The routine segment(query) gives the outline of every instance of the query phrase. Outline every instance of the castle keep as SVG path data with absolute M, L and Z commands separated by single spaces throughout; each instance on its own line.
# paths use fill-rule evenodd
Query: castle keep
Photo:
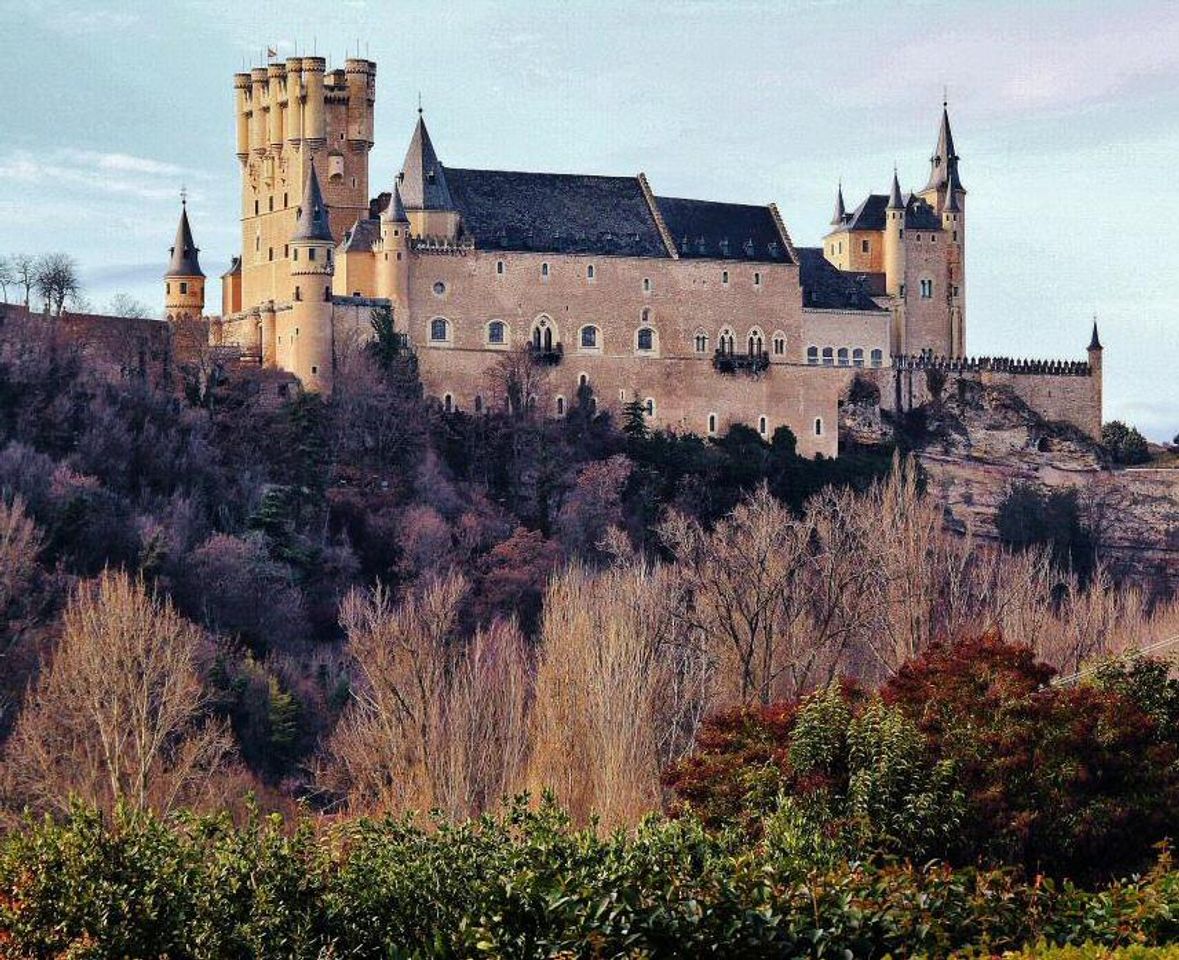
M 1101 352 L 1095 329 L 1087 361 L 1023 363 L 966 358 L 965 299 L 966 199 L 948 113 L 943 109 L 928 181 L 919 192 L 903 192 L 896 170 L 888 194 L 872 194 L 849 213 L 840 186 L 831 230 L 818 248 L 796 247 L 776 207 L 660 196 L 643 176 L 595 176 L 468 169 L 441 162 L 420 111 L 401 170 L 377 182 L 386 189 L 370 199 L 368 157 L 374 141 L 375 63 L 357 58 L 329 73 L 323 58 L 305 56 L 235 75 L 237 154 L 242 170 L 242 252 L 222 279 L 222 313 L 206 318 L 210 341 L 253 362 L 294 373 L 309 390 L 330 392 L 350 349 L 370 335 L 371 311 L 387 305 L 417 354 L 424 387 L 448 410 L 482 411 L 503 405 L 488 376 L 506 351 L 527 350 L 544 386 L 529 401 L 559 417 L 581 396 L 595 408 L 617 410 L 637 398 L 653 426 L 711 436 L 742 422 L 768 438 L 779 425 L 791 427 L 804 454 L 837 454 L 839 401 L 857 375 L 877 382 L 884 406 L 905 408 L 922 399 L 921 376 L 928 371 L 1007 383 L 1046 418 L 1069 420 L 1093 436 L 1100 432 Z M 204 315 L 204 283 L 185 209 L 165 282 L 168 319 L 178 323 Z

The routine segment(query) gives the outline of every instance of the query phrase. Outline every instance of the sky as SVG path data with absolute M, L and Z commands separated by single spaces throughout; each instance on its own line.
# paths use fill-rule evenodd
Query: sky
M 0 0 L 0 253 L 67 251 L 81 263 L 87 300 L 99 311 L 119 292 L 162 307 L 162 280 L 184 186 L 205 273 L 218 278 L 239 248 L 239 166 L 235 157 L 232 73 L 262 63 L 264 48 L 326 56 L 331 68 L 357 52 L 377 62 L 376 143 L 370 158 L 370 189 L 389 189 L 410 139 L 419 95 L 440 160 L 455 166 L 647 176 L 658 194 L 753 203 L 777 202 L 796 245 L 817 245 L 828 227 L 840 178 L 850 207 L 870 192 L 887 192 L 894 163 L 906 190 L 924 185 L 946 91 L 967 199 L 967 349 L 970 354 L 1083 359 L 1094 315 L 1105 346 L 1105 419 L 1127 419 L 1156 441 L 1179 433 L 1179 254 L 1171 241 L 1179 210 L 1179 2 L 748 0 L 570 0 L 566 2 L 354 0 L 219 2 L 200 0 Z

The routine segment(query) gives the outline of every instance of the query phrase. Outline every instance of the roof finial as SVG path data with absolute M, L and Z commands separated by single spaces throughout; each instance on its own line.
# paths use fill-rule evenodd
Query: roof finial
M 418 96 L 418 106 L 417 111 L 420 117 L 423 114 L 422 99 L 421 91 L 419 89 Z
M 948 84 L 943 84 L 943 108 L 948 110 Z
M 180 192 L 180 196 L 182 203 L 182 207 L 186 207 L 187 195 L 187 190 L 186 185 L 182 184 Z

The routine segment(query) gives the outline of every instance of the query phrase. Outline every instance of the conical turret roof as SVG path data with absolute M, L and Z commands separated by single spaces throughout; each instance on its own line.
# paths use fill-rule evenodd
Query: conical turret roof
M 399 183 L 403 203 L 407 209 L 454 210 L 454 204 L 446 180 L 444 168 L 438 160 L 422 116 L 419 112 L 419 118 L 402 169 Z
M 404 205 L 402 201 L 399 186 L 395 183 L 389 203 L 381 213 L 381 219 L 388 222 L 399 223 L 408 223 L 408 219 Z
M 833 217 L 831 223 L 836 226 L 842 225 L 847 217 L 841 181 L 837 193 L 837 200 Z
M 315 240 L 333 242 L 327 207 L 323 200 L 315 167 L 312 162 L 294 234 L 291 239 L 295 241 L 304 241 Z
M 1091 339 L 1087 350 L 1102 350 L 1103 348 L 1099 338 L 1097 322 L 1094 320 Z
M 945 202 L 944 211 L 952 213 L 957 213 L 961 212 L 961 208 L 958 197 L 960 190 L 958 183 L 956 170 L 951 170 L 947 179 L 945 190 Z
M 894 175 L 891 187 L 887 209 L 894 210 L 901 210 L 905 209 L 905 203 L 902 194 L 896 169 L 894 168 Z
M 964 190 L 961 184 L 958 169 L 959 158 L 955 150 L 948 112 L 948 104 L 943 103 L 943 112 L 939 129 L 938 141 L 931 159 L 931 176 L 925 190 L 937 189 L 939 192 L 944 190 L 951 175 L 957 182 L 957 190 Z
M 171 257 L 165 277 L 204 277 L 199 264 L 198 255 L 199 251 L 194 242 L 187 214 L 186 202 L 182 202 L 182 211 L 178 225 L 174 244 L 170 250 Z

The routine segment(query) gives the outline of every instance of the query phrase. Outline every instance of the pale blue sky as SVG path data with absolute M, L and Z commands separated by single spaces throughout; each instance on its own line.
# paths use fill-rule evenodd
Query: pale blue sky
M 967 344 L 970 353 L 1081 358 L 1095 312 L 1106 348 L 1106 418 L 1127 418 L 1156 439 L 1179 432 L 1179 263 L 1174 236 L 1179 211 L 1179 4 L 1171 2 L 744 2 L 376 2 L 139 2 L 0 0 L 0 252 L 69 250 L 83 263 L 88 298 L 99 308 L 121 290 L 157 306 L 181 183 L 188 183 L 192 221 L 206 274 L 219 276 L 238 247 L 238 166 L 233 154 L 232 73 L 258 62 L 260 48 L 319 53 L 338 65 L 356 47 L 378 62 L 377 143 L 372 155 L 373 191 L 389 187 L 410 136 L 419 90 L 441 162 L 476 167 L 648 175 L 657 193 L 779 205 L 796 244 L 816 246 L 830 218 L 836 181 L 842 176 L 850 205 L 870 191 L 886 192 L 895 159 L 905 188 L 925 183 L 944 84 L 948 86 L 963 181 L 969 192 Z

